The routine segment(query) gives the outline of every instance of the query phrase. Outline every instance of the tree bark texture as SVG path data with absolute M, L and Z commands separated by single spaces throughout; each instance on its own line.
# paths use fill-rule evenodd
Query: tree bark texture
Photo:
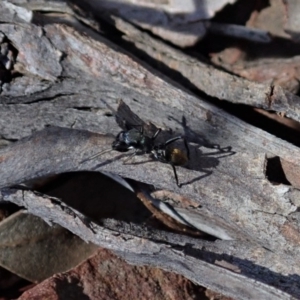
M 194 95 L 178 82 L 164 76 L 156 70 L 109 41 L 102 35 L 81 24 L 80 30 L 66 24 L 48 23 L 41 26 L 7 17 L 0 23 L 0 33 L 4 40 L 13 46 L 15 76 L 8 82 L 2 82 L 0 98 L 0 133 L 2 143 L 11 143 L 0 151 L 0 183 L 2 199 L 25 207 L 28 211 L 50 222 L 58 223 L 87 241 L 113 250 L 132 263 L 149 264 L 179 273 L 202 285 L 239 299 L 285 299 L 300 297 L 300 264 L 297 258 L 300 254 L 299 214 L 300 198 L 299 189 L 300 148 L 248 124 Z M 153 186 L 157 189 L 179 196 L 178 201 L 172 200 L 171 206 L 193 226 L 220 239 L 214 242 L 203 241 L 163 232 L 164 240 L 156 233 L 131 226 L 128 233 L 126 224 L 117 225 L 110 220 L 100 226 L 52 198 L 29 191 L 7 188 L 43 176 L 81 170 L 108 172 Z M 274 110 L 283 110 L 298 121 L 298 99 L 278 87 L 271 87 L 241 79 L 195 60 L 119 19 L 115 19 L 116 25 L 137 48 L 179 72 L 206 94 L 219 98 Z M 168 134 L 185 136 L 189 144 L 191 158 L 187 166 L 176 168 L 182 188 L 176 186 L 171 166 L 149 159 L 146 155 L 136 156 L 131 164 L 122 164 L 126 155 L 114 151 L 106 153 L 94 160 L 86 160 L 92 155 L 109 148 L 119 129 L 106 103 L 115 109 L 120 98 L 143 120 L 150 121 Z M 266 170 L 277 157 L 291 185 L 272 183 L 267 179 Z M 238 267 L 239 274 L 218 265 L 220 260 Z M 154 202 L 157 194 L 141 192 Z M 88 18 L 84 24 L 92 24 Z

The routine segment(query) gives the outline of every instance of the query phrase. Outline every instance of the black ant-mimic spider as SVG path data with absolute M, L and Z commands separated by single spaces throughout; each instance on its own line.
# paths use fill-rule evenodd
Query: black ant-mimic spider
M 170 139 L 163 143 L 155 144 L 155 141 L 162 129 L 156 129 L 155 133 L 150 136 L 144 133 L 144 129 L 150 126 L 155 127 L 153 124 L 147 125 L 135 114 L 129 108 L 121 99 L 118 108 L 118 109 L 115 115 L 116 121 L 123 130 L 119 132 L 112 144 L 112 149 L 105 150 L 89 158 L 88 160 L 96 158 L 106 152 L 114 150 L 121 152 L 126 152 L 132 149 L 134 150 L 133 154 L 127 158 L 124 162 L 127 161 L 134 156 L 138 154 L 152 154 L 154 158 L 161 162 L 169 164 L 172 166 L 177 186 L 182 187 L 179 183 L 175 166 L 180 166 L 186 164 L 189 159 L 189 149 L 186 140 L 181 135 Z M 186 153 L 178 148 L 170 147 L 169 145 L 180 139 L 183 139 L 186 150 Z

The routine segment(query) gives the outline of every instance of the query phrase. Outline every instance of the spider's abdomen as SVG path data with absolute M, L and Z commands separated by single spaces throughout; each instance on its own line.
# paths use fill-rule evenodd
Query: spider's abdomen
M 177 148 L 173 148 L 167 151 L 166 152 L 166 160 L 170 162 L 175 165 L 180 166 L 186 164 L 188 160 L 186 153 L 181 150 Z

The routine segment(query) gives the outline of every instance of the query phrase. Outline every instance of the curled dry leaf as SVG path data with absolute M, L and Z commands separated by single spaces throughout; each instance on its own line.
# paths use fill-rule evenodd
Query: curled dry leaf
M 79 264 L 94 253 L 98 247 L 92 244 L 88 244 L 65 229 L 57 225 L 51 227 L 42 220 L 40 218 L 20 212 L 17 212 L 0 223 L 0 265 L 23 278 L 33 282 L 39 282 L 49 277 L 58 272 L 62 272 L 70 269 Z

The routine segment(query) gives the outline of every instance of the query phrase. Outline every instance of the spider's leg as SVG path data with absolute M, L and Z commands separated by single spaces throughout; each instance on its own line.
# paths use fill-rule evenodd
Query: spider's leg
M 175 166 L 171 163 L 169 164 L 171 165 L 173 169 L 174 175 L 176 182 L 177 185 L 180 189 L 181 187 L 181 185 L 179 183 L 177 174 Z
M 102 155 L 103 154 L 111 151 L 115 149 L 106 149 L 102 151 L 80 162 L 80 164 L 81 164 L 87 161 L 92 160 Z
M 154 134 L 151 139 L 154 140 L 155 140 L 158 135 L 161 131 L 161 128 L 159 128 Z
M 185 138 L 183 138 L 184 143 L 186 150 L 188 160 L 190 160 L 190 153 L 189 148 L 187 142 Z
M 182 137 L 181 136 L 177 136 L 177 137 L 172 138 L 166 141 L 164 144 L 166 147 L 169 143 L 170 144 L 180 139 L 182 139 Z
M 138 150 L 139 149 L 135 149 L 135 151 L 128 157 L 123 161 L 123 164 L 127 164 L 125 163 L 127 162 L 131 159 L 137 154 Z

